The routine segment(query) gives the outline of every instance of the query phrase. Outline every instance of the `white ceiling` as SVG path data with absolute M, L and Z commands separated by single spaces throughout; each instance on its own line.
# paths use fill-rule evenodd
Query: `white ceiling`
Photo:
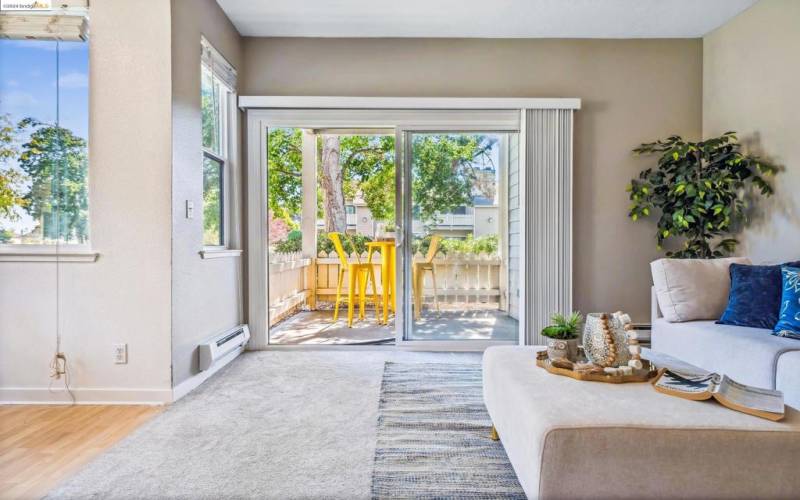
M 346 37 L 463 37 L 486 38 L 692 38 L 704 36 L 759 0 L 217 0 L 241 34 L 247 36 Z

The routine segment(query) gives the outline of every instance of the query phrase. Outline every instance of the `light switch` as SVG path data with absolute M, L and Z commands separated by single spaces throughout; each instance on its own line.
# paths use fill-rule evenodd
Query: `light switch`
M 194 214 L 194 205 L 193 201 L 189 200 L 186 200 L 186 218 L 188 219 L 192 219 Z

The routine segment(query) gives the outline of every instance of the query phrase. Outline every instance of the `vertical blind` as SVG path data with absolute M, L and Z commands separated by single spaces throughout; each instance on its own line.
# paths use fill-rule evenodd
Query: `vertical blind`
M 526 212 L 525 229 L 528 246 L 527 253 L 525 305 L 526 309 L 525 343 L 529 345 L 542 345 L 546 341 L 539 333 L 549 322 L 551 315 L 556 312 L 567 313 L 572 310 L 572 201 L 573 109 L 530 109 L 525 111 L 526 127 Z

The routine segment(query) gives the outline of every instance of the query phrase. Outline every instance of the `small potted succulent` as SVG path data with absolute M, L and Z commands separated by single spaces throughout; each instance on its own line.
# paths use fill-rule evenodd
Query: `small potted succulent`
M 578 350 L 578 339 L 580 332 L 580 327 L 584 317 L 579 312 L 575 311 L 568 315 L 557 313 L 551 316 L 551 325 L 544 328 L 541 332 L 542 335 L 548 338 L 547 345 L 547 352 L 549 359 L 554 360 L 560 358 L 565 358 L 573 362 L 577 360 Z

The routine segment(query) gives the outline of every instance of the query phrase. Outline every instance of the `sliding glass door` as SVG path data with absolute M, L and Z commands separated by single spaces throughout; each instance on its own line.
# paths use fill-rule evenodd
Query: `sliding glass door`
M 402 341 L 461 342 L 518 342 L 519 299 L 520 218 L 519 203 L 519 146 L 517 132 L 469 131 L 404 131 L 404 157 L 401 183 L 404 206 L 398 221 L 403 230 L 403 288 L 405 320 L 399 332 Z

